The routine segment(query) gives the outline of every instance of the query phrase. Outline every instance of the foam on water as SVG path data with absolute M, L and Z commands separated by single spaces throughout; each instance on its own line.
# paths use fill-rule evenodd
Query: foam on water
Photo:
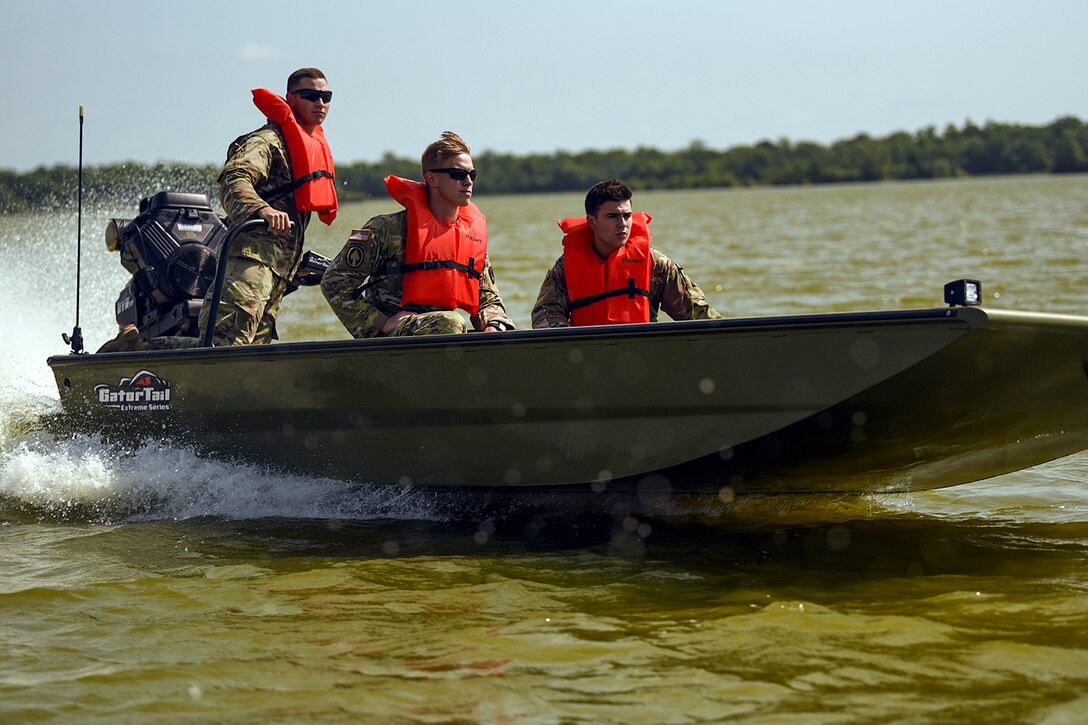
M 244 519 L 279 517 L 327 519 L 432 518 L 442 514 L 424 494 L 395 487 L 351 485 L 336 481 L 280 474 L 251 466 L 201 458 L 191 450 L 148 441 L 130 450 L 115 449 L 93 436 L 78 435 L 61 440 L 41 432 L 5 441 L 0 454 L 0 498 L 6 499 L 5 509 L 18 511 L 24 516 L 48 519 L 103 522 L 187 519 L 204 516 Z

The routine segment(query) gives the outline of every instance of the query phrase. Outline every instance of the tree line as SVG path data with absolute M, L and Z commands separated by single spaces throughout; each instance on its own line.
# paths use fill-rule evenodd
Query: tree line
M 714 188 L 947 178 L 999 174 L 1088 172 L 1088 124 L 1070 115 L 1040 126 L 998 123 L 950 125 L 941 133 L 931 126 L 914 133 L 898 132 L 877 139 L 863 133 L 825 146 L 812 142 L 769 141 L 717 151 L 699 140 L 678 151 L 663 151 L 652 147 L 520 155 L 484 151 L 474 155 L 475 165 L 481 170 L 480 189 L 492 194 L 580 191 L 605 178 L 618 177 L 636 190 Z M 138 199 L 164 189 L 203 193 L 216 200 L 218 165 L 122 163 L 84 168 L 84 203 L 103 208 L 133 205 Z M 76 204 L 77 168 L 61 165 L 23 173 L 0 170 L 0 213 L 72 209 Z M 377 162 L 338 163 L 336 171 L 340 199 L 347 201 L 385 195 L 382 179 L 390 173 L 415 179 L 419 176 L 418 160 L 386 154 Z

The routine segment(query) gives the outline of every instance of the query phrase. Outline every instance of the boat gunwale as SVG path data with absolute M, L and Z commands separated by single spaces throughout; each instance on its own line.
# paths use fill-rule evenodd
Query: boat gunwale
M 485 334 L 366 338 L 362 339 L 288 342 L 265 345 L 235 346 L 53 355 L 47 358 L 47 364 L 54 369 L 87 364 L 113 364 L 126 359 L 178 361 L 190 358 L 207 362 L 206 358 L 291 355 L 304 354 L 357 353 L 426 348 L 477 347 L 498 344 L 533 345 L 556 339 L 572 342 L 586 339 L 620 345 L 624 340 L 682 336 L 712 331 L 725 333 L 758 331 L 777 332 L 810 330 L 857 325 L 874 325 L 947 320 L 957 319 L 972 328 L 982 327 L 993 312 L 973 307 L 868 312 L 850 312 L 663 322 L 602 326 L 525 329 Z M 1050 317 L 1080 321 L 1088 327 L 1088 317 L 1044 315 Z M 1038 313 L 1030 313 L 1028 317 L 1038 317 Z

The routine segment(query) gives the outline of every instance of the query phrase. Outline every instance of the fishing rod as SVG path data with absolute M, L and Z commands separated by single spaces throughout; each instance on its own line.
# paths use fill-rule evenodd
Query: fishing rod
M 66 333 L 62 333 L 62 338 L 66 344 L 71 344 L 71 354 L 84 354 L 83 343 L 83 337 L 79 322 L 80 308 L 81 264 L 82 199 L 83 185 L 83 138 L 84 106 L 79 105 L 79 147 L 78 180 L 77 225 L 77 269 L 76 292 L 75 325 L 70 337 Z

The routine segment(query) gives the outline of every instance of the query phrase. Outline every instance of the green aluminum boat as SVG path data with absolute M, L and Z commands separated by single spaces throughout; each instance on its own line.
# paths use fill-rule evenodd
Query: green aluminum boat
M 964 279 L 945 286 L 946 309 L 715 320 L 220 348 L 192 337 L 207 289 L 214 320 L 230 242 L 250 221 L 228 232 L 203 195 L 161 191 L 142 201 L 136 219 L 110 221 L 105 240 L 133 276 L 116 303 L 118 324 L 135 324 L 145 337 L 186 335 L 194 345 L 187 349 L 84 354 L 78 323 L 71 339 L 73 354 L 50 357 L 64 411 L 58 420 L 65 430 L 103 433 L 114 441 L 138 443 L 148 438 L 191 446 L 202 453 L 308 475 L 375 484 L 490 490 L 646 491 L 734 496 L 748 494 L 910 492 L 959 484 L 1013 471 L 1088 448 L 1088 317 L 983 310 L 979 282 Z
M 193 446 L 206 455 L 269 465 L 279 470 L 360 482 L 433 487 L 601 490 L 647 487 L 681 493 L 730 496 L 746 494 L 910 492 L 955 485 L 1013 471 L 1088 448 L 1088 317 L 951 307 L 929 310 L 831 314 L 520 331 L 493 334 L 277 344 L 264 346 L 50 356 L 68 428 L 135 442 L 149 437 Z

